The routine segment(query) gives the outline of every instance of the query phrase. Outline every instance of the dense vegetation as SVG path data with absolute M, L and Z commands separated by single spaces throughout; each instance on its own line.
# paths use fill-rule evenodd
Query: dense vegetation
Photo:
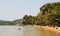
M 23 18 L 23 24 L 33 24 L 31 25 L 35 24 L 42 25 L 46 25 L 59 26 L 60 24 L 60 2 L 57 2 L 53 3 L 48 3 L 43 5 L 40 9 L 40 11 L 37 16 L 31 16 L 25 15 Z
M 38 16 L 34 16 L 28 15 L 30 16 L 26 15 L 23 15 L 25 16 L 21 19 L 16 20 L 12 21 L 2 21 L 4 22 L 0 21 L 0 25 L 4 25 L 2 24 L 7 25 L 7 24 L 10 25 L 22 24 L 27 25 L 47 25 L 56 26 L 60 26 L 60 2 L 56 2 L 54 3 L 48 3 L 43 5 L 40 9 L 40 12 L 36 15 Z
M 22 24 L 21 21 L 21 19 L 17 19 L 13 21 L 6 21 L 0 20 L 0 25 L 11 25 Z
M 0 25 L 8 25 L 9 23 L 9 21 L 6 21 L 0 20 Z
M 25 15 L 23 18 L 22 24 L 26 25 L 30 25 L 28 24 L 32 25 L 36 24 L 37 20 L 38 19 L 34 16 L 33 16 L 29 15 L 31 16 Z
M 55 25 L 59 26 L 60 24 L 60 3 L 58 2 L 56 3 L 48 3 L 44 5 L 40 8 L 40 13 L 42 13 L 38 15 L 40 18 L 41 20 L 39 21 L 42 21 L 42 24 L 47 25 L 51 25 L 55 26 Z M 40 15 L 41 16 L 39 16 L 39 15 Z

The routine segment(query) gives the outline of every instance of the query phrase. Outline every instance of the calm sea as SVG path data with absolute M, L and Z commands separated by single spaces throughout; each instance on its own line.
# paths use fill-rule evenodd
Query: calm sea
M 37 32 L 36 28 L 29 26 L 0 26 L 0 36 L 38 36 L 37 33 Z
M 0 26 L 0 36 L 60 36 L 60 34 L 58 33 L 46 30 L 44 30 L 44 29 L 31 26 Z
M 24 35 L 22 31 L 22 26 L 0 26 L 0 36 L 24 36 Z

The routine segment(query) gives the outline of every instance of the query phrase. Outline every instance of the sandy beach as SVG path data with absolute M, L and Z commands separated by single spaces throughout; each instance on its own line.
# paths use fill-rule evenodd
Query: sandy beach
M 59 26 L 56 30 L 56 26 L 55 28 L 47 26 L 37 26 L 35 27 L 39 27 L 45 30 L 54 31 L 52 32 L 60 33 L 60 28 Z

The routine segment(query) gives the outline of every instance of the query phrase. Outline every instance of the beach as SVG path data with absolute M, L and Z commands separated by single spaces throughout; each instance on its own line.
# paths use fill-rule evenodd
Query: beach
M 41 28 L 45 30 L 47 30 L 55 32 L 60 33 L 60 27 L 57 27 L 57 30 L 56 27 L 52 27 L 46 26 L 37 26 L 35 27 Z

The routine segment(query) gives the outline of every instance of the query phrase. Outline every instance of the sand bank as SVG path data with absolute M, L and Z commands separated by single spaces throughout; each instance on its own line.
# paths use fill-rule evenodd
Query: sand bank
M 41 28 L 42 28 L 42 29 L 51 31 L 55 32 L 60 33 L 60 28 L 59 26 L 56 30 L 56 27 L 52 27 L 46 26 L 35 26 Z

